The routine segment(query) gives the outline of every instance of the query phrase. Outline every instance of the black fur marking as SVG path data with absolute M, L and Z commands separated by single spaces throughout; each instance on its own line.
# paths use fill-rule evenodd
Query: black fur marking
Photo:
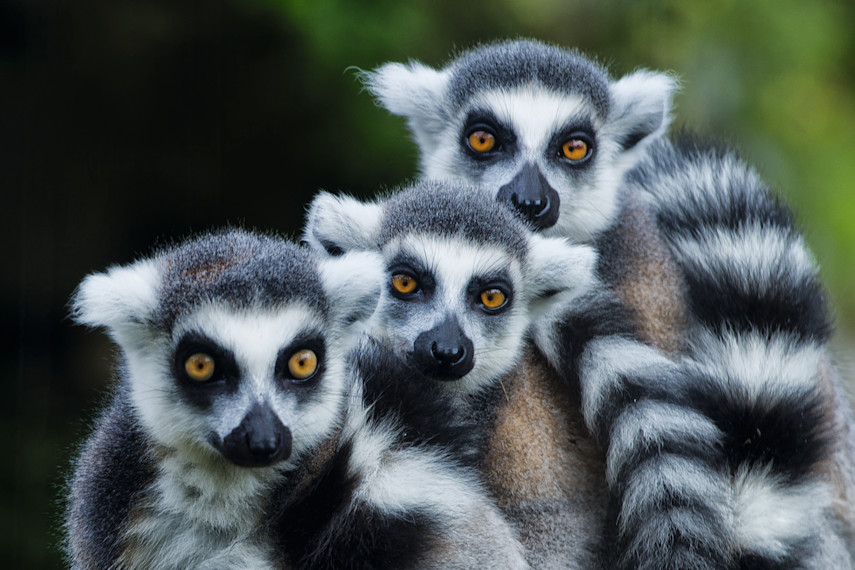
M 784 263 L 767 282 L 754 285 L 746 291 L 745 275 L 718 272 L 716 280 L 705 271 L 694 271 L 688 267 L 685 273 L 693 314 L 713 331 L 753 332 L 758 331 L 770 335 L 775 332 L 796 333 L 802 340 L 823 343 L 828 341 L 832 330 L 823 287 L 813 275 L 794 275 Z
M 302 403 L 322 379 L 326 366 L 326 345 L 323 334 L 319 331 L 308 331 L 299 335 L 290 344 L 279 351 L 274 369 L 274 376 L 280 383 L 280 388 L 284 391 L 296 393 L 298 401 Z M 298 380 L 290 371 L 288 363 L 291 357 L 300 350 L 310 350 L 315 354 L 317 361 L 317 367 L 310 377 Z
M 174 353 L 172 367 L 173 373 L 182 398 L 194 407 L 204 410 L 209 409 L 215 399 L 225 394 L 232 394 L 236 393 L 240 381 L 241 373 L 232 352 L 224 348 L 203 334 L 196 332 L 190 332 L 180 339 Z M 185 363 L 188 358 L 197 353 L 203 353 L 209 355 L 214 361 L 214 373 L 210 379 L 205 381 L 196 381 L 190 378 L 185 370 Z
M 348 474 L 348 465 L 352 452 L 352 443 L 344 442 L 333 458 L 316 477 L 310 486 L 297 499 L 290 499 L 287 495 L 292 489 L 283 490 L 283 496 L 273 504 L 289 504 L 276 517 L 276 521 L 272 529 L 275 541 L 279 549 L 287 554 L 290 560 L 299 566 L 309 563 L 314 556 L 323 554 L 314 551 L 325 549 L 331 539 L 327 535 L 334 530 L 329 528 L 329 522 L 332 514 L 346 509 L 355 488 L 358 482 L 353 475 Z
M 579 299 L 575 305 L 580 309 L 574 312 L 568 312 L 562 319 L 557 331 L 560 341 L 560 350 L 559 361 L 563 363 L 564 368 L 562 372 L 574 385 L 578 384 L 578 358 L 593 339 L 611 336 L 635 339 L 634 331 L 629 317 L 630 313 L 622 303 L 606 289 L 594 291 Z
M 754 401 L 738 387 L 711 381 L 689 396 L 703 412 L 712 419 L 725 435 L 723 443 L 724 455 L 732 469 L 748 466 L 770 466 L 772 474 L 791 484 L 796 484 L 811 476 L 818 463 L 831 454 L 830 446 L 835 434 L 829 433 L 827 403 L 817 388 L 789 388 L 783 385 L 778 393 L 764 392 L 759 401 Z
M 87 568 L 111 568 L 121 553 L 121 532 L 127 522 L 132 505 L 140 501 L 140 495 L 153 482 L 155 473 L 154 461 L 148 455 L 146 438 L 136 422 L 133 409 L 121 391 L 114 395 L 112 403 L 98 422 L 95 430 L 86 442 L 76 464 L 70 490 L 70 503 L 67 514 L 68 536 L 66 547 L 74 567 Z
M 356 355 L 356 365 L 363 380 L 364 400 L 366 405 L 373 405 L 371 421 L 391 420 L 400 426 L 397 443 L 402 446 L 439 447 L 445 449 L 462 464 L 473 464 L 477 454 L 476 425 L 471 418 L 467 418 L 457 399 L 447 392 L 440 383 L 424 375 L 381 343 L 371 340 Z
M 461 144 L 468 156 L 472 157 L 477 162 L 488 161 L 501 155 L 513 154 L 516 149 L 517 136 L 511 128 L 499 121 L 491 111 L 475 109 L 469 112 L 460 136 Z M 474 131 L 480 129 L 489 132 L 495 136 L 495 147 L 487 152 L 477 152 L 468 145 L 468 136 Z
M 464 53 L 448 66 L 453 70 L 448 91 L 453 113 L 478 93 L 487 90 L 522 86 L 534 82 L 562 93 L 580 95 L 591 103 L 602 119 L 608 117 L 611 105 L 607 71 L 578 52 L 527 40 L 518 40 L 481 46 Z
M 774 195 L 757 175 L 738 160 L 734 153 L 712 145 L 705 145 L 684 134 L 674 146 L 664 142 L 656 145 L 651 152 L 649 160 L 628 175 L 628 181 L 643 188 L 659 199 L 657 223 L 672 246 L 681 240 L 694 240 L 702 251 L 710 249 L 704 240 L 722 234 L 751 246 L 743 236 L 751 227 L 762 227 L 766 233 L 798 247 L 798 236 L 791 211 Z M 739 332 L 759 331 L 764 333 L 791 332 L 806 340 L 827 342 L 832 331 L 826 296 L 816 273 L 786 258 L 769 257 L 763 264 L 775 268 L 773 274 L 759 278 L 749 274 L 739 266 L 710 269 L 693 259 L 681 259 L 677 259 L 685 274 L 693 314 L 712 331 L 718 332 L 724 329 Z M 659 189 L 671 187 L 686 168 L 704 164 L 718 177 L 709 186 L 679 193 L 666 194 Z M 778 252 L 762 252 L 772 256 Z

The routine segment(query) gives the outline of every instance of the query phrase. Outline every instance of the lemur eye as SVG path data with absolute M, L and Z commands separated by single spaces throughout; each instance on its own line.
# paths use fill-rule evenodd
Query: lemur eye
M 197 353 L 192 355 L 185 361 L 184 368 L 187 375 L 190 379 L 199 382 L 204 382 L 210 380 L 214 374 L 215 368 L 214 360 L 210 355 L 203 353 Z
M 406 295 L 414 293 L 418 290 L 418 281 L 413 276 L 403 273 L 399 273 L 392 276 L 392 285 L 395 291 L 401 294 Z
M 293 354 L 288 361 L 288 368 L 292 377 L 297 380 L 305 380 L 314 375 L 318 367 L 318 358 L 314 351 L 307 349 L 302 349 Z
M 484 290 L 480 294 L 480 302 L 486 309 L 493 310 L 497 310 L 503 307 L 507 302 L 507 296 L 503 291 L 497 288 L 489 288 Z
M 481 128 L 470 133 L 467 138 L 467 143 L 472 150 L 479 153 L 485 153 L 491 151 L 496 146 L 496 137 L 491 133 Z
M 564 143 L 561 148 L 561 152 L 563 157 L 570 161 L 575 162 L 583 160 L 589 156 L 590 152 L 590 146 L 586 141 L 579 138 L 571 138 Z

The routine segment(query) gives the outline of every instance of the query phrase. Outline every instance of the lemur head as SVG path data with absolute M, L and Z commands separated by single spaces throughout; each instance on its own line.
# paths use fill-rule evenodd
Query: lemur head
M 406 118 L 420 152 L 420 167 L 424 177 L 438 179 L 463 179 L 490 188 L 500 200 L 520 211 L 537 230 L 585 242 L 609 226 L 617 209 L 617 191 L 622 175 L 642 158 L 647 146 L 666 132 L 676 81 L 669 75 L 640 70 L 613 82 L 604 68 L 576 52 L 531 41 L 513 41 L 480 47 L 464 53 L 439 71 L 415 62 L 386 64 L 362 76 L 368 88 L 388 111 Z
M 193 462 L 220 469 L 225 466 L 289 468 L 302 453 L 330 435 L 336 427 L 346 391 L 343 356 L 360 321 L 372 313 L 381 293 L 382 267 L 376 254 L 356 253 L 342 258 L 321 260 L 308 249 L 277 239 L 235 230 L 197 238 L 143 260 L 86 277 L 73 297 L 73 314 L 79 323 L 106 328 L 123 352 L 124 380 L 119 390 L 127 390 L 145 433 L 155 442 Z
M 374 331 L 427 374 L 465 392 L 473 392 L 509 371 L 518 359 L 530 322 L 587 290 L 593 281 L 595 254 L 588 246 L 572 245 L 560 238 L 549 238 L 531 233 L 512 211 L 496 206 L 494 197 L 488 192 L 460 184 L 421 182 L 386 199 L 366 203 L 321 192 L 310 208 L 304 239 L 316 249 L 336 253 L 358 250 L 380 250 L 386 270 L 386 287 L 373 321 Z

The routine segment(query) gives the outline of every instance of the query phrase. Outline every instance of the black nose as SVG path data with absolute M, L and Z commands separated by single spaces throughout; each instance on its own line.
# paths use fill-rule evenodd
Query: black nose
M 237 465 L 247 467 L 260 467 L 272 465 L 291 456 L 292 436 L 290 430 L 282 424 L 277 415 L 266 405 L 256 403 L 245 416 L 239 425 L 226 436 L 219 445 L 215 444 L 219 451 L 229 460 Z
M 434 328 L 419 335 L 414 344 L 414 357 L 417 365 L 425 374 L 441 380 L 458 380 L 470 372 L 474 366 L 474 347 L 471 340 L 464 334 L 455 316 L 449 316 Z
M 507 203 L 523 215 L 526 220 L 537 230 L 542 230 L 553 226 L 558 220 L 560 212 L 560 198 L 558 194 L 551 186 L 535 164 L 527 163 L 511 181 L 500 188 L 496 198 L 500 201 Z

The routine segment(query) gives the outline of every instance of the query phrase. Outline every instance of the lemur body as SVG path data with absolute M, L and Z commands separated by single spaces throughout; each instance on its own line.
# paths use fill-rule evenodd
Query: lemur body
M 480 47 L 464 53 L 439 71 L 417 63 L 388 64 L 364 75 L 368 88 L 389 111 L 405 117 L 420 151 L 421 174 L 430 179 L 464 180 L 491 189 L 496 198 L 525 216 L 537 231 L 596 245 L 599 252 L 598 274 L 620 299 L 628 313 L 627 337 L 640 339 L 680 362 L 682 381 L 627 388 L 620 381 L 601 391 L 597 379 L 621 377 L 647 367 L 654 357 L 631 342 L 585 340 L 597 318 L 583 313 L 569 317 L 561 333 L 536 333 L 537 344 L 555 368 L 568 368 L 581 380 L 584 417 L 606 451 L 607 479 L 615 500 L 614 565 L 626 568 L 714 568 L 763 563 L 823 568 L 853 564 L 851 420 L 828 351 L 829 318 L 816 271 L 788 213 L 776 203 L 755 173 L 729 154 L 702 151 L 689 144 L 664 139 L 675 81 L 667 75 L 642 70 L 612 82 L 605 70 L 580 54 L 533 42 L 515 41 Z M 739 438 L 762 424 L 777 434 L 736 454 Z M 813 450 L 797 460 L 801 447 Z M 588 349 L 596 358 L 573 352 Z
M 320 194 L 312 205 L 303 239 L 318 249 L 337 253 L 363 249 L 379 249 L 389 273 L 389 293 L 380 301 L 373 326 L 374 332 L 461 398 L 482 427 L 483 447 L 481 469 L 501 509 L 517 525 L 532 567 L 598 567 L 604 557 L 602 533 L 606 526 L 607 504 L 604 458 L 585 426 L 582 403 L 587 392 L 589 417 L 612 421 L 618 402 L 596 399 L 592 393 L 678 381 L 680 373 L 674 364 L 630 336 L 622 307 L 593 274 L 595 261 L 591 248 L 533 234 L 511 212 L 493 205 L 489 194 L 453 183 L 421 183 L 377 202 L 361 203 L 349 198 Z M 571 367 L 584 366 L 597 384 L 588 387 L 559 377 L 527 340 L 529 326 L 534 321 L 544 347 L 568 332 L 553 327 L 570 322 L 578 326 L 579 352 L 564 357 Z M 632 351 L 636 361 L 611 375 L 599 364 L 600 349 L 610 358 L 615 345 Z M 630 445 L 633 436 L 629 429 L 613 438 L 617 445 Z M 678 421 L 705 421 L 688 412 L 678 417 Z M 613 430 L 626 425 L 618 417 Z M 484 305 L 501 298 L 494 309 Z
M 338 260 L 320 261 L 307 250 L 279 240 L 232 230 L 196 239 L 128 266 L 87 277 L 75 295 L 74 312 L 79 323 L 105 327 L 122 350 L 123 368 L 112 401 L 81 451 L 70 486 L 67 531 L 68 554 L 73 568 L 275 568 L 472 567 L 500 559 L 508 569 L 525 567 L 519 544 L 466 465 L 465 441 L 469 427 L 443 400 L 406 396 L 410 370 L 367 340 L 348 356 L 353 340 L 379 299 L 380 267 L 375 256 L 357 253 Z M 421 438 L 406 435 L 418 427 Z

